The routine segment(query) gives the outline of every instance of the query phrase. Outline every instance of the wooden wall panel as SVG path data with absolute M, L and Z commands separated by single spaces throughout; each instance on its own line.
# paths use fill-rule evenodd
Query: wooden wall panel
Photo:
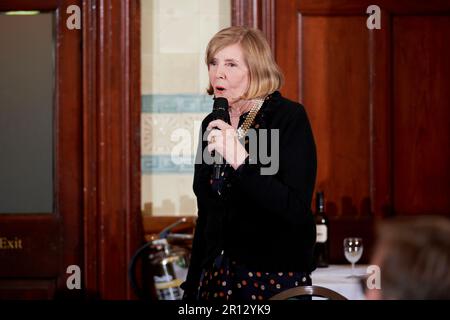
M 299 21 L 297 6 L 296 1 L 284 0 L 276 0 L 276 37 L 276 43 L 275 56 L 277 64 L 280 66 L 285 78 L 285 82 L 282 89 L 282 92 L 284 96 L 295 101 L 299 100 L 300 91 L 298 74 L 299 76 L 299 65 L 302 61 L 301 52 L 301 47 L 299 51 L 298 31 L 299 27 L 298 25 Z
M 32 279 L 34 280 L 26 279 L 22 280 L 14 279 L 0 279 L 0 300 L 47 300 L 54 299 L 56 294 L 56 284 L 54 280 L 44 279 Z
M 258 28 L 264 33 L 274 53 L 276 49 L 275 41 L 275 4 L 276 0 L 231 0 L 232 10 L 232 26 L 244 26 Z
M 450 215 L 450 99 L 450 46 L 449 41 L 450 15 L 445 16 L 398 16 L 393 18 L 392 28 L 393 38 L 393 142 L 394 146 L 393 163 L 393 193 L 394 209 L 397 214 L 415 215 L 428 213 Z
M 301 0 L 295 1 L 281 0 L 276 2 L 276 58 L 286 77 L 286 84 L 282 91 L 285 96 L 303 103 L 310 117 L 318 149 L 318 172 L 316 189 L 325 190 L 327 210 L 331 216 L 332 262 L 342 262 L 342 237 L 358 233 L 371 242 L 376 219 L 395 215 L 439 214 L 450 215 L 450 157 L 449 153 L 450 123 L 449 69 L 450 43 L 448 39 L 450 2 L 437 0 L 423 1 L 416 0 L 380 1 L 376 3 L 381 8 L 381 30 L 368 30 L 366 8 L 374 2 L 363 0 Z
M 86 294 L 88 298 L 115 299 L 131 299 L 135 297 L 132 291 L 128 277 L 128 266 L 132 256 L 145 239 L 142 230 L 142 215 L 140 209 L 140 182 L 141 176 L 140 163 L 140 125 L 141 109 L 140 76 L 140 2 L 132 0 L 103 1 L 99 0 L 88 0 L 83 2 L 83 99 L 83 134 L 84 146 L 83 162 L 84 188 L 84 252 L 85 256 L 84 275 Z
M 370 211 L 369 170 L 369 110 L 368 106 L 369 90 L 368 30 L 360 27 L 366 22 L 363 16 L 343 17 L 305 16 L 299 22 L 300 45 L 302 49 L 302 59 L 299 78 L 303 89 L 300 101 L 304 104 L 309 115 L 316 142 L 319 168 L 316 183 L 316 190 L 324 190 L 327 201 L 327 210 L 330 215 L 347 215 L 351 216 L 368 215 Z
M 290 98 L 297 97 L 305 106 L 310 116 L 318 148 L 318 170 L 317 189 L 325 189 L 329 213 L 337 216 L 344 215 L 357 216 L 373 213 L 376 218 L 394 215 L 429 213 L 446 214 L 450 211 L 449 184 L 450 165 L 448 148 L 450 127 L 448 111 L 450 98 L 447 89 L 449 85 L 449 45 L 448 39 L 450 4 L 445 1 L 379 1 L 378 5 L 381 9 L 381 30 L 368 30 L 366 9 L 372 2 L 362 0 L 322 1 L 303 0 L 294 2 L 277 1 L 276 20 L 277 60 L 285 74 L 287 84 L 282 92 Z M 296 85 L 296 93 L 292 84 Z

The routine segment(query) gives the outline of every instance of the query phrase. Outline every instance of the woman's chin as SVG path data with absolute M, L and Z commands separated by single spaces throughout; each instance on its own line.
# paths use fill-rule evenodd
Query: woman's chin
M 228 100 L 228 95 L 223 91 L 215 91 L 214 93 L 215 97 L 220 97 L 227 98 Z

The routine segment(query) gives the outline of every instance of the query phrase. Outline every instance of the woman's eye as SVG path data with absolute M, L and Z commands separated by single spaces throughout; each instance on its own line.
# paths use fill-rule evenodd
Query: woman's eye
M 233 67 L 237 66 L 236 65 L 235 63 L 228 63 L 228 66 Z
M 209 64 L 213 66 L 217 65 L 216 64 L 216 62 L 214 61 L 210 61 Z

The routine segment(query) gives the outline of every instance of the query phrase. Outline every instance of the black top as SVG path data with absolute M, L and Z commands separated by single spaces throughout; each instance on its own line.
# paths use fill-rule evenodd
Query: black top
M 294 271 L 309 272 L 314 269 L 313 258 L 313 249 L 316 235 L 314 219 L 310 208 L 316 175 L 316 148 L 309 121 L 303 105 L 283 98 L 279 92 L 275 92 L 266 99 L 253 123 L 259 143 L 262 138 L 265 130 L 269 146 L 263 155 L 273 152 L 269 157 L 274 157 L 279 154 L 279 167 L 276 173 L 271 175 L 261 175 L 261 168 L 268 168 L 272 165 L 248 151 L 250 143 L 245 144 L 247 150 L 250 154 L 245 163 L 236 170 L 229 166 L 226 170 L 225 190 L 219 195 L 211 184 L 212 165 L 208 165 L 200 158 L 207 146 L 207 141 L 200 141 L 196 159 L 193 188 L 197 198 L 198 216 L 187 280 L 181 287 L 186 291 L 194 291 L 198 289 L 202 269 L 224 250 L 229 257 L 249 268 L 255 268 L 262 271 Z M 279 152 L 274 148 L 276 140 L 267 129 L 279 129 Z M 207 126 L 212 119 L 211 113 L 202 121 L 202 138 Z M 240 120 L 240 125 L 245 118 L 244 114 Z M 255 158 L 258 164 L 253 164 Z

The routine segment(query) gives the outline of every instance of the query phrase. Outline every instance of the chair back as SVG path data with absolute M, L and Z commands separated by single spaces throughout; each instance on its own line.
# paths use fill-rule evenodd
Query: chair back
M 307 296 L 313 296 L 325 298 L 331 300 L 346 300 L 348 299 L 337 292 L 327 288 L 319 286 L 299 286 L 294 288 L 288 289 L 277 294 L 270 298 L 269 300 L 285 300 L 296 297 Z

